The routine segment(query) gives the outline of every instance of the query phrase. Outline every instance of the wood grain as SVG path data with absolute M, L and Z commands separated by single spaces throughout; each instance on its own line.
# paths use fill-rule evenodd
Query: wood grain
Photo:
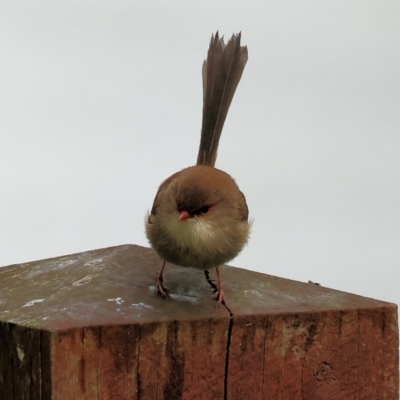
M 171 299 L 167 301 L 154 295 L 154 279 L 161 262 L 150 249 L 132 245 L 126 245 L 0 268 L 0 399 L 74 400 L 127 399 L 269 399 L 273 400 L 342 399 L 399 400 L 399 382 L 398 323 L 396 305 L 322 287 L 226 266 L 221 268 L 228 306 L 215 308 L 212 291 L 200 270 L 167 265 L 164 281 L 171 291 Z

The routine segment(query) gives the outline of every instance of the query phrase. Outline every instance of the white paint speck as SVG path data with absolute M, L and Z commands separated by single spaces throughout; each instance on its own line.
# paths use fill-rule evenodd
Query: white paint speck
M 95 266 L 101 264 L 103 261 L 103 259 L 101 258 L 97 259 L 95 259 L 87 262 L 83 265 L 85 266 Z
M 255 297 L 262 298 L 263 296 L 264 295 L 259 292 L 253 289 L 248 289 L 250 290 L 244 290 L 244 292 L 242 292 L 246 295 L 249 295 L 253 297 L 253 296 Z
M 34 299 L 36 300 L 32 300 L 23 305 L 22 307 L 28 307 L 32 306 L 37 303 L 40 303 L 46 300 L 44 299 Z
M 67 261 L 60 262 L 58 265 L 58 267 L 63 267 L 71 265 L 77 262 L 79 260 L 65 260 Z
M 140 308 L 143 309 L 143 308 L 147 309 L 151 309 L 154 307 L 145 304 L 143 303 L 132 303 L 131 306 L 136 308 Z
M 80 286 L 86 284 L 90 282 L 92 278 L 92 276 L 88 275 L 79 280 L 73 282 L 72 285 L 75 286 Z
M 114 298 L 107 299 L 107 301 L 111 301 L 117 303 L 119 305 L 123 304 L 124 302 L 124 300 L 122 298 L 118 297 L 116 298 L 112 299 Z

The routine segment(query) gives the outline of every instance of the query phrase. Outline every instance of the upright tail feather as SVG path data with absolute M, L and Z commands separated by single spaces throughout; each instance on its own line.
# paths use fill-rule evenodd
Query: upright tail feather
M 201 137 L 197 161 L 197 165 L 203 165 L 214 166 L 216 160 L 219 140 L 228 111 L 236 89 L 241 77 L 248 58 L 247 46 L 240 46 L 241 34 L 234 34 L 225 46 L 223 38 L 219 38 L 218 31 L 211 39 L 207 59 L 203 64 L 202 72 L 203 76 L 203 111 Z

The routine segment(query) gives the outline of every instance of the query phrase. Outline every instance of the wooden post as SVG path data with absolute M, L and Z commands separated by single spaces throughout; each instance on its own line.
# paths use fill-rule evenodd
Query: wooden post
M 230 267 L 221 268 L 229 310 L 223 306 L 216 308 L 211 289 L 200 270 L 166 265 L 165 282 L 171 291 L 171 299 L 167 301 L 154 295 L 154 279 L 161 262 L 150 249 L 132 245 L 125 245 L 24 264 L 0 268 L 0 398 L 6 400 L 42 400 L 197 399 L 246 399 L 297 400 L 380 399 L 399 400 L 398 322 L 396 305 L 330 289 Z

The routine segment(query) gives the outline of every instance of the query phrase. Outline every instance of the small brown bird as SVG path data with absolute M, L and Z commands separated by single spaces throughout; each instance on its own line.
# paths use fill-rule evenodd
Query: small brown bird
M 248 241 L 251 225 L 248 219 L 248 209 L 245 198 L 235 182 L 228 174 L 214 167 L 216 159 L 219 140 L 228 110 L 248 58 L 247 47 L 240 47 L 241 34 L 234 35 L 226 45 L 216 32 L 211 39 L 207 59 L 203 64 L 203 111 L 201 137 L 197 161 L 197 165 L 182 170 L 174 174 L 162 182 L 155 197 L 152 208 L 146 219 L 145 230 L 150 244 L 164 261 L 156 279 L 156 292 L 167 299 L 169 290 L 163 285 L 163 273 L 166 261 L 177 265 L 194 267 L 206 270 L 216 267 L 218 283 L 214 298 L 220 303 L 224 303 L 225 299 L 223 287 L 218 267 L 236 257 Z

